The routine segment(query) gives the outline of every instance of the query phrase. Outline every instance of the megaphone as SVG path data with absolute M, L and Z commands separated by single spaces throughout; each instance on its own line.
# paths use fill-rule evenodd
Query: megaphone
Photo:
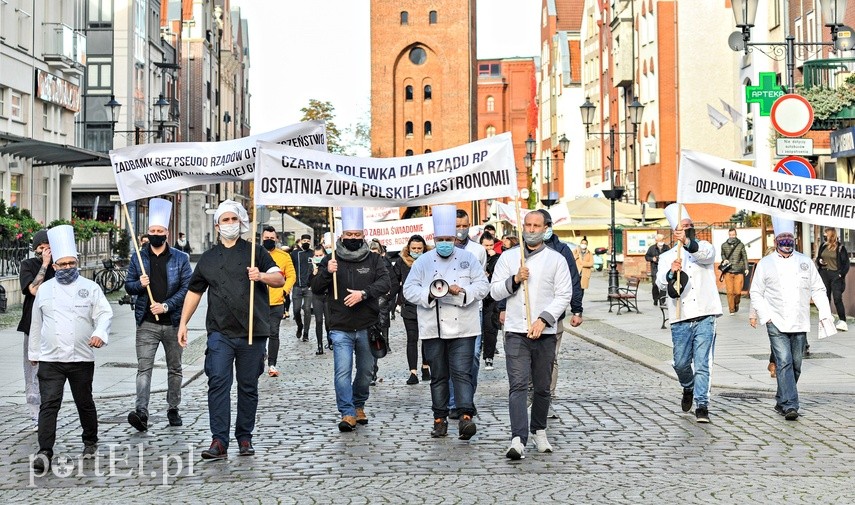
M 435 298 L 441 298 L 447 295 L 449 291 L 449 284 L 445 280 L 441 279 L 435 279 L 430 286 L 430 294 Z

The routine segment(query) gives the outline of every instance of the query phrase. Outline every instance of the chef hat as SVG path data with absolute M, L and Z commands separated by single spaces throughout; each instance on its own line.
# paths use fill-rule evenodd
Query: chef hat
M 224 213 L 229 212 L 235 213 L 238 217 L 240 221 L 242 233 L 248 232 L 250 228 L 248 215 L 246 209 L 239 203 L 232 200 L 224 200 L 218 207 L 214 215 L 214 224 L 218 224 L 219 219 Z
M 787 233 L 794 235 L 795 231 L 795 225 L 794 221 L 789 219 L 775 216 L 772 216 L 772 223 L 774 231 L 775 237 L 776 237 L 782 234 Z
M 342 207 L 341 211 L 342 219 L 342 231 L 364 231 L 364 224 L 363 211 L 362 207 Z
M 691 219 L 685 207 L 678 203 L 672 203 L 665 208 L 664 211 L 665 216 L 671 226 L 672 230 L 675 230 L 682 220 Z M 681 214 L 678 219 L 678 210 L 681 210 Z
M 171 201 L 159 198 L 153 198 L 149 200 L 149 216 L 148 225 L 149 227 L 158 226 L 169 229 L 169 224 L 172 208 L 172 203 Z
M 51 256 L 54 262 L 58 261 L 63 258 L 70 257 L 77 259 L 78 254 L 77 252 L 73 228 L 71 225 L 60 225 L 52 228 L 47 231 L 48 239 L 51 251 Z
M 432 207 L 432 214 L 434 229 L 434 237 L 447 237 L 456 235 L 456 218 L 457 208 L 453 205 L 437 205 Z

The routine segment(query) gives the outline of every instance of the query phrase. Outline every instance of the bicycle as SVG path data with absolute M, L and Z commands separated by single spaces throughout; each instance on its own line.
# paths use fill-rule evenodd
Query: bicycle
M 117 291 L 123 287 L 126 279 L 127 271 L 126 267 L 122 268 L 118 267 L 118 260 L 108 259 L 103 259 L 102 263 L 105 268 L 96 272 L 94 280 L 101 288 L 104 293 L 107 294 Z

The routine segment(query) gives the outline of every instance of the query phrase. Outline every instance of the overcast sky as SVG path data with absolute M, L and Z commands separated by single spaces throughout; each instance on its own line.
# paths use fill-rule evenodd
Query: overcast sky
M 238 5 L 249 24 L 250 56 L 251 125 L 253 133 L 261 133 L 300 121 L 301 110 L 311 98 L 330 102 L 335 106 L 336 123 L 342 131 L 369 115 L 370 70 L 369 0 L 233 0 L 233 5 Z M 478 59 L 539 55 L 540 0 L 477 0 L 477 35 Z

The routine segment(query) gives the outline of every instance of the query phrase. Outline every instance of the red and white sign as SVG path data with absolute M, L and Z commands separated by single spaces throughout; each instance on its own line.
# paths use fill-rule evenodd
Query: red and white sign
M 807 99 L 799 95 L 793 94 L 785 94 L 776 100 L 772 106 L 770 116 L 773 127 L 782 135 L 789 137 L 800 137 L 809 131 L 813 123 L 814 117 L 814 111 Z

